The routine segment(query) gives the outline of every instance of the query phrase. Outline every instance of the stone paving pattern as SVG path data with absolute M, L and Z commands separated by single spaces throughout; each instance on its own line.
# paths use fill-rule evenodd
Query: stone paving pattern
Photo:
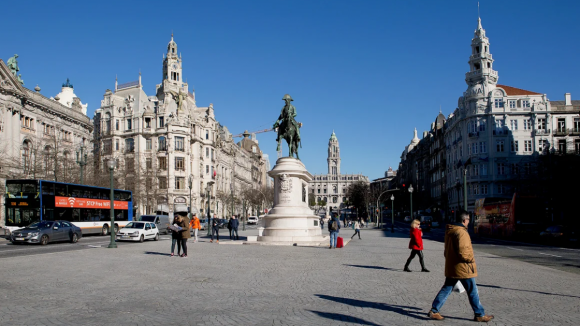
M 326 248 L 211 244 L 206 241 L 190 245 L 189 258 L 169 257 L 170 241 L 148 242 L 112 249 L 98 248 L 0 260 L 0 325 L 302 325 L 459 325 L 472 324 L 473 314 L 465 294 L 452 293 L 441 312 L 447 319 L 441 322 L 428 320 L 426 314 L 443 281 L 443 243 L 425 240 L 425 259 L 431 273 L 404 273 L 402 268 L 408 255 L 408 238 L 398 233 L 395 237 L 377 230 L 362 230 L 362 240 L 354 239 L 345 248 L 330 250 Z M 580 276 L 574 274 L 475 251 L 479 274 L 477 281 L 482 302 L 487 313 L 497 316 L 489 325 L 578 325 L 580 318 Z M 410 267 L 417 272 L 420 268 L 417 258 Z M 343 230 L 340 235 L 350 237 L 352 230 Z

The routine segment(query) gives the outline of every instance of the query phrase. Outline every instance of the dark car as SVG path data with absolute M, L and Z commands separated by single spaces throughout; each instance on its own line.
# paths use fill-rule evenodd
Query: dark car
M 420 227 L 423 231 L 430 232 L 432 227 L 432 224 L 433 220 L 431 216 L 420 216 Z
M 36 222 L 22 229 L 13 231 L 10 239 L 13 244 L 26 243 L 38 243 L 42 245 L 46 245 L 50 242 L 69 241 L 75 244 L 82 236 L 82 232 L 80 228 L 67 221 L 58 220 L 56 221 L 44 221 Z
M 560 243 L 569 241 L 572 242 L 578 242 L 578 237 L 576 233 L 573 229 L 560 225 L 555 225 L 549 227 L 544 231 L 540 233 L 540 238 L 548 242 L 558 242 Z

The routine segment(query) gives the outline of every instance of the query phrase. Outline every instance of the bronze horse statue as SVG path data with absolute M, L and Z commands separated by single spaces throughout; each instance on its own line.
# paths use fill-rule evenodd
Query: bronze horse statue
M 279 117 L 272 128 L 278 131 L 277 138 L 277 151 L 280 151 L 280 144 L 282 139 L 285 139 L 289 147 L 289 157 L 294 157 L 294 153 L 299 160 L 298 151 L 298 147 L 301 146 L 300 131 L 301 123 L 297 123 L 295 119 L 296 115 L 296 109 L 290 102 L 294 100 L 287 94 L 282 98 L 286 103 Z

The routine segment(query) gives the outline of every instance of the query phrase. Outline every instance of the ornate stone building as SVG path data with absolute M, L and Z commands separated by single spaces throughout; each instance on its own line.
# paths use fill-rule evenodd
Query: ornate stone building
M 215 116 L 213 105 L 202 107 L 197 105 L 194 90 L 190 90 L 183 77 L 183 62 L 172 36 L 162 63 L 162 82 L 156 86 L 156 95 L 150 97 L 143 91 L 141 77 L 136 81 L 119 85 L 116 80 L 114 91 L 106 90 L 100 108 L 95 111 L 95 151 L 96 163 L 104 167 L 110 157 L 117 159 L 122 187 L 134 191 L 134 200 L 141 214 L 150 213 L 160 210 L 167 212 L 186 209 L 188 205 L 191 192 L 193 211 L 203 209 L 206 214 L 208 188 L 211 195 L 211 211 L 222 213 L 224 204 L 217 193 L 231 191 L 233 183 L 238 194 L 244 187 L 260 187 L 265 181 L 265 169 L 259 148 L 254 152 L 249 140 L 244 139 L 240 145 L 236 145 L 227 129 L 219 124 Z
M 4 194 L 4 180 L 9 179 L 41 179 L 79 183 L 79 170 L 75 162 L 75 152 L 83 145 L 87 146 L 92 136 L 93 127 L 85 113 L 86 107 L 81 104 L 79 98 L 75 96 L 71 85 L 63 86 L 63 92 L 67 93 L 68 103 L 62 103 L 59 97 L 62 93 L 53 98 L 48 98 L 40 93 L 41 89 L 38 85 L 32 90 L 24 87 L 21 76 L 15 74 L 19 70 L 15 56 L 9 60 L 9 67 L 0 58 L 0 178 L 2 194 Z M 31 216 L 38 216 L 37 209 L 22 209 L 18 208 L 20 217 Z M 5 225 L 4 215 L 5 211 L 2 204 L 0 227 Z
M 314 194 L 317 203 L 322 201 L 326 202 L 326 207 L 331 208 L 336 211 L 344 206 L 343 204 L 348 200 L 347 195 L 347 190 L 349 185 L 359 181 L 369 183 L 368 177 L 360 174 L 341 174 L 341 166 L 340 149 L 338 140 L 333 130 L 329 140 L 328 147 L 328 155 L 327 159 L 328 169 L 328 174 L 322 174 L 314 175 L 312 181 L 309 182 L 310 193 Z

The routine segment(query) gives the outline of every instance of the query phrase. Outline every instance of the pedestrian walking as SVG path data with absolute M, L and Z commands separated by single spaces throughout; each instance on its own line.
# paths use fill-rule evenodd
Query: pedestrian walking
M 182 236 L 181 232 L 177 229 L 179 226 L 181 218 L 179 215 L 176 215 L 172 224 L 173 228 L 169 227 L 168 226 L 169 231 L 170 229 L 172 234 L 171 257 L 175 256 L 174 255 L 174 250 L 177 243 L 177 252 L 179 257 L 181 254 L 181 249 L 182 241 L 181 243 Z
M 423 243 L 422 238 L 423 234 L 420 228 L 420 221 L 416 219 L 411 222 L 410 238 L 409 247 L 412 251 L 404 267 L 404 272 L 412 272 L 409 268 L 410 263 L 414 258 L 417 254 L 419 256 L 419 260 L 422 269 L 421 272 L 430 272 L 425 266 L 424 262 L 424 258 L 422 250 L 423 250 Z
M 190 223 L 189 218 L 188 218 L 184 215 L 180 215 L 181 219 L 178 225 L 182 228 L 181 233 L 181 245 L 183 253 L 183 254 L 180 256 L 184 258 L 187 257 L 187 240 L 191 237 L 190 228 Z
M 200 221 L 196 214 L 194 214 L 192 220 L 191 218 L 190 226 L 192 230 L 194 238 L 193 242 L 196 243 L 198 242 L 198 234 L 200 227 Z
M 351 239 L 355 238 L 353 237 L 358 234 L 359 240 L 361 239 L 360 230 L 361 226 L 361 222 L 359 221 L 355 221 L 353 225 L 355 232 L 351 238 Z
M 321 229 L 325 228 L 324 227 L 324 218 L 320 218 L 320 221 Z
M 212 227 L 211 238 L 210 243 L 212 243 L 214 239 L 214 234 L 216 237 L 216 243 L 219 243 L 219 232 L 220 222 L 216 215 L 215 214 L 212 220 L 211 218 L 211 229 Z
M 337 217 L 334 213 L 328 224 L 328 229 L 330 233 L 330 245 L 329 249 L 334 249 L 336 248 L 338 233 L 339 235 L 340 226 L 340 222 Z
M 229 229 L 229 234 L 230 240 L 234 240 L 232 239 L 233 229 L 232 223 L 233 219 L 231 218 L 230 218 L 227 225 L 228 231 Z
M 232 226 L 232 235 L 235 235 L 235 240 L 239 240 L 238 228 L 239 226 L 239 221 L 236 216 L 233 216 L 231 220 Z
M 470 218 L 466 211 L 461 211 L 458 216 L 458 224 L 448 224 L 446 228 L 444 244 L 445 266 L 445 283 L 437 295 L 428 314 L 429 319 L 442 320 L 445 318 L 440 314 L 440 310 L 456 284 L 460 281 L 467 292 L 469 302 L 474 312 L 474 321 L 479 322 L 487 322 L 493 319 L 494 315 L 485 315 L 484 309 L 480 302 L 477 286 L 475 280 L 477 276 L 477 270 L 471 240 L 467 230 Z

